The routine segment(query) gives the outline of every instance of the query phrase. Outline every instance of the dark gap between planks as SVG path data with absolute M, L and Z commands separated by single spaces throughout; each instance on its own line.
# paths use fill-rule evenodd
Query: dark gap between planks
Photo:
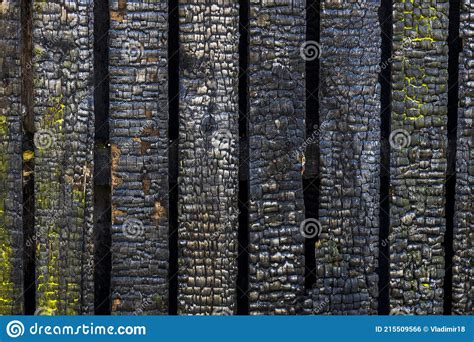
M 108 64 L 109 55 L 108 46 L 108 34 L 110 26 L 109 7 L 107 0 L 94 0 L 94 49 L 93 53 L 94 63 L 94 107 L 95 125 L 94 148 L 94 266 L 94 314 L 99 315 L 111 315 L 110 297 L 111 293 L 111 244 L 112 240 L 111 233 L 111 189 L 109 131 L 109 87 Z
M 179 4 L 178 0 L 169 0 L 168 7 L 169 32 L 168 33 L 168 80 L 169 84 L 168 91 L 169 124 L 168 128 L 169 140 L 168 161 L 169 159 L 169 277 L 169 294 L 168 313 L 171 315 L 177 315 L 178 309 L 178 188 L 177 179 L 179 166 L 178 165 L 178 160 L 179 116 Z
M 379 235 L 379 246 L 378 267 L 377 271 L 379 278 L 378 287 L 379 291 L 378 302 L 378 315 L 388 315 L 390 311 L 389 288 L 390 255 L 389 246 L 390 224 L 390 201 L 389 197 L 390 179 L 390 149 L 389 138 L 391 130 L 391 60 L 393 55 L 392 42 L 393 37 L 392 24 L 393 3 L 392 0 L 382 0 L 379 12 L 379 21 L 381 29 L 381 69 L 379 80 L 381 87 L 381 133 L 380 187 L 379 222 L 380 226 Z

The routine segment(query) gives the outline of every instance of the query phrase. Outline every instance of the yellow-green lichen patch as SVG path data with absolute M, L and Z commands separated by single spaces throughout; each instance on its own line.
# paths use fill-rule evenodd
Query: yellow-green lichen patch
M 425 111 L 429 106 L 423 99 L 428 92 L 428 87 L 426 80 L 426 73 L 424 61 L 420 61 L 414 60 L 414 57 L 407 57 L 405 54 L 405 48 L 409 47 L 424 46 L 431 48 L 435 44 L 443 41 L 433 33 L 433 24 L 439 22 L 439 11 L 435 8 L 430 6 L 428 14 L 418 8 L 415 8 L 411 5 L 411 9 L 403 11 L 402 21 L 404 22 L 403 31 L 406 38 L 403 43 L 402 47 L 402 72 L 404 75 L 404 85 L 402 90 L 405 95 L 405 109 L 402 115 L 403 120 L 414 121 L 424 118 L 426 114 Z M 411 4 L 415 3 L 410 0 Z M 406 3 L 405 0 L 401 3 Z
M 44 175 L 38 173 L 35 206 L 42 213 L 38 216 L 36 229 L 38 234 L 37 255 L 42 259 L 38 262 L 37 277 L 38 307 L 47 314 L 54 314 L 61 313 L 60 296 L 62 292 L 60 283 L 61 261 L 60 255 L 61 245 L 61 219 L 57 205 L 62 202 L 61 180 L 62 170 L 61 156 L 64 143 L 63 124 L 64 106 L 61 95 L 50 99 L 50 105 L 43 114 L 39 123 L 39 129 L 50 133 L 54 144 L 45 148 L 36 147 L 37 164 L 51 164 L 52 168 Z
M 12 262 L 13 250 L 11 243 L 11 239 L 7 225 L 5 202 L 8 197 L 7 189 L 8 175 L 8 162 L 6 153 L 7 149 L 6 145 L 8 140 L 8 126 L 7 117 L 4 115 L 0 115 L 0 263 L 2 271 L 0 274 L 0 314 L 11 314 L 11 308 L 14 298 L 14 285 L 11 279 L 13 268 Z

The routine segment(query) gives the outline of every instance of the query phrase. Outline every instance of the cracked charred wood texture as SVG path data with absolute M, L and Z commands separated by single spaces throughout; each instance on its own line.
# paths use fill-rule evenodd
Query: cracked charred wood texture
M 302 180 L 302 159 L 299 151 L 304 141 L 305 121 L 305 61 L 300 55 L 300 48 L 305 40 L 305 1 L 275 0 L 250 0 L 249 27 L 249 68 L 248 73 L 249 95 L 249 181 L 250 185 L 249 204 L 249 298 L 250 314 L 295 314 L 301 311 L 304 291 L 304 239 L 299 230 L 300 225 L 304 218 L 304 210 Z
M 390 211 L 390 306 L 393 313 L 418 314 L 443 314 L 443 283 L 445 268 L 443 241 L 445 232 L 445 186 L 447 162 L 447 75 L 448 48 L 447 43 L 449 2 L 445 1 L 406 1 L 398 0 L 394 2 L 393 25 L 392 104 L 391 136 Z
M 59 314 L 66 315 L 92 312 L 94 303 L 93 288 L 93 204 L 92 189 L 94 130 L 92 77 L 92 51 L 93 37 L 92 18 L 93 0 L 81 1 L 58 0 L 53 2 L 36 2 L 33 11 L 33 73 L 35 129 L 35 221 L 36 259 L 36 307 L 43 314 Z
M 114 0 L 110 2 L 110 58 L 109 62 L 110 84 L 110 112 L 112 172 L 112 273 L 111 278 L 112 314 L 163 314 L 168 312 L 168 187 L 168 117 L 167 28 L 168 8 L 167 1 L 159 0 L 136 1 Z
M 321 9 L 321 46 L 322 54 L 320 59 L 321 85 L 319 93 L 320 103 L 320 118 L 319 133 L 321 181 L 319 217 L 322 229 L 319 240 L 315 245 L 316 267 L 316 282 L 312 290 L 314 313 L 347 314 L 376 314 L 378 302 L 378 277 L 376 271 L 378 265 L 380 160 L 380 92 L 378 83 L 381 39 L 381 32 L 378 20 L 379 1 L 357 1 L 345 2 L 323 1 Z
M 210 314 L 224 312 L 236 312 L 237 243 L 238 219 L 238 109 L 237 101 L 238 73 L 238 2 L 234 0 L 220 0 L 211 2 L 204 0 L 184 0 L 179 4 L 180 26 L 180 107 L 179 165 L 179 206 L 178 313 L 183 314 Z
M 22 151 L 21 128 L 21 110 L 20 97 L 21 93 L 20 48 L 20 1 L 5 1 L 0 4 L 0 80 L 2 84 L 0 88 L 0 264 L 2 268 L 0 276 L 0 315 L 22 314 L 23 308 L 23 271 L 22 253 L 23 249 L 22 204 Z
M 474 257 L 474 198 L 473 194 L 474 184 L 474 148 L 473 143 L 474 93 L 474 4 L 474 0 L 462 0 L 461 5 L 461 37 L 463 41 L 463 50 L 460 55 L 459 94 L 460 103 L 458 118 L 457 137 L 456 182 L 456 209 L 454 223 L 453 241 L 455 254 L 453 260 L 453 314 L 473 314 L 474 282 L 474 273 L 472 261 Z

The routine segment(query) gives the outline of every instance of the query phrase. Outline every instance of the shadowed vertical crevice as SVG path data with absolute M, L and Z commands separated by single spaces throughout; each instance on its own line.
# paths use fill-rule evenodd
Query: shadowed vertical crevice
M 249 5 L 248 0 L 239 0 L 239 32 L 240 36 L 239 45 L 239 82 L 238 86 L 239 102 L 239 138 L 240 142 L 239 147 L 239 194 L 238 192 L 239 200 L 238 206 L 239 210 L 238 243 L 238 257 L 237 261 L 238 267 L 236 297 L 237 295 L 237 315 L 248 315 L 249 311 L 249 301 L 247 296 L 249 285 L 249 261 L 248 248 L 249 240 L 248 199 L 249 195 L 248 172 L 249 141 L 248 136 L 248 99 L 247 95 L 248 87 L 248 77 L 247 72 L 248 68 L 249 38 L 248 32 L 249 26 Z
M 379 263 L 377 271 L 379 278 L 378 315 L 388 315 L 390 310 L 389 289 L 389 274 L 390 270 L 389 253 L 390 211 L 389 191 L 390 183 L 390 150 L 389 139 L 391 128 L 391 72 L 392 50 L 392 39 L 393 35 L 392 26 L 392 13 L 393 7 L 392 0 L 382 0 L 379 15 L 379 20 L 381 27 L 381 70 L 379 80 L 381 87 L 381 134 L 380 187 L 380 210 L 379 221 L 380 225 L 379 238 Z
M 444 315 L 450 315 L 452 311 L 452 284 L 453 276 L 452 265 L 454 253 L 453 244 L 453 238 L 455 207 L 456 169 L 457 128 L 459 91 L 458 81 L 459 75 L 459 56 L 461 49 L 459 33 L 460 25 L 460 0 L 449 0 L 449 20 L 448 43 L 449 50 L 448 59 L 448 123 L 447 121 L 448 136 L 447 169 L 445 208 L 446 220 L 446 231 L 444 239 L 445 261 L 444 296 Z
M 319 178 L 312 178 L 303 180 L 304 193 L 305 215 L 306 218 L 318 218 L 319 198 Z M 313 238 L 307 238 L 305 241 L 305 259 L 306 263 L 305 272 L 305 290 L 311 290 L 316 280 L 316 275 L 315 273 L 316 263 L 314 247 L 318 237 L 316 236 Z
M 34 157 L 28 160 L 23 158 L 23 259 L 24 265 L 23 270 L 24 292 L 23 290 L 24 310 L 25 314 L 30 315 L 34 314 L 36 308 L 35 263 L 35 250 L 36 242 L 34 228 Z M 21 59 L 22 81 L 21 95 L 22 113 L 22 129 L 23 133 L 22 142 L 22 151 L 34 151 L 34 127 L 33 104 L 33 82 L 32 67 L 33 63 L 32 44 L 32 2 L 29 0 L 21 0 Z
M 239 224 L 238 239 L 239 243 L 238 256 L 238 261 L 237 289 L 236 293 L 237 297 L 237 315 L 249 315 L 249 302 L 247 294 L 248 294 L 249 282 L 248 284 L 249 263 L 248 246 L 249 242 L 248 197 L 248 181 L 239 181 Z
M 108 0 L 95 0 L 94 5 L 94 105 L 95 127 L 94 166 L 94 263 L 94 284 L 95 300 L 94 311 L 96 315 L 110 315 L 111 309 L 110 297 L 111 283 L 111 191 L 109 135 L 109 87 L 108 64 L 108 33 L 110 25 Z
M 178 0 L 169 0 L 168 7 L 169 14 L 168 53 L 168 73 L 169 87 L 168 91 L 169 101 L 169 125 L 168 129 L 169 139 L 169 205 L 169 247 L 170 251 L 169 256 L 169 315 L 177 315 L 178 307 L 177 297 L 178 295 L 178 186 L 177 182 L 178 172 L 178 150 L 179 128 L 179 4 Z
M 319 197 L 319 188 L 320 184 L 319 171 L 319 141 L 318 136 L 319 128 L 319 100 L 318 96 L 319 90 L 319 59 L 318 58 L 306 62 L 306 116 L 305 120 L 306 124 L 306 139 L 311 141 L 306 148 L 305 156 L 306 160 L 306 166 L 303 183 L 303 190 L 305 210 L 305 217 L 318 219 Z M 308 0 L 306 4 L 306 19 L 307 23 L 306 32 L 306 41 L 320 41 L 320 0 Z M 307 238 L 305 241 L 305 289 L 310 290 L 316 281 L 316 275 L 314 272 L 316 267 L 315 250 L 314 251 L 317 235 L 313 238 Z

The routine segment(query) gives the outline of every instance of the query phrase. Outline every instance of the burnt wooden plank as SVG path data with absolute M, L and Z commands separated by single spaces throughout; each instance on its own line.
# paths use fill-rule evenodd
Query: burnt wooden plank
M 179 245 L 178 312 L 182 314 L 212 314 L 233 313 L 236 309 L 237 246 L 238 216 L 238 107 L 237 103 L 238 71 L 238 0 L 223 0 L 211 2 L 203 0 L 184 0 L 179 4 L 180 24 L 180 97 L 179 175 L 178 179 L 179 191 Z
M 165 314 L 168 309 L 168 186 L 168 121 L 167 28 L 168 8 L 167 1 L 139 1 L 111 0 L 110 5 L 110 55 L 109 62 L 110 84 L 110 130 L 112 186 L 112 270 L 111 278 L 112 314 Z
M 447 39 L 449 1 L 406 1 L 398 0 L 394 2 L 393 25 L 392 104 L 391 136 L 390 211 L 390 305 L 393 313 L 439 314 L 443 313 L 443 281 L 445 272 L 443 243 L 445 231 L 445 187 L 447 160 L 447 91 L 448 75 L 447 71 L 448 53 Z
M 94 129 L 92 75 L 92 54 L 93 34 L 92 19 L 93 1 L 77 1 L 58 0 L 54 2 L 38 2 L 34 4 L 33 21 L 33 58 L 35 134 L 35 233 L 36 245 L 36 303 L 37 311 L 43 314 L 72 314 L 91 313 L 93 309 L 93 244 L 92 240 L 93 220 L 93 135 Z
M 453 239 L 454 243 L 453 272 L 453 314 L 473 314 L 474 282 L 474 270 L 472 262 L 474 255 L 474 248 L 473 244 L 474 236 L 474 145 L 473 141 L 474 97 L 474 4 L 474 0 L 462 0 L 461 5 L 461 36 L 463 40 L 463 49 L 460 56 L 459 91 L 459 103 L 456 169 L 456 201 Z
M 320 114 L 319 135 L 321 180 L 319 218 L 321 226 L 321 232 L 315 245 L 316 267 L 316 281 L 312 293 L 314 313 L 347 314 L 373 314 L 377 313 L 378 279 L 376 271 L 378 264 L 380 163 L 380 94 L 378 81 L 381 39 L 381 32 L 378 20 L 379 1 L 344 2 L 324 1 L 321 7 L 321 51 L 320 66 L 321 84 L 319 92 L 320 104 Z
M 304 287 L 304 239 L 299 230 L 304 217 L 304 208 L 302 182 L 302 155 L 298 152 L 303 144 L 305 128 L 305 83 L 304 79 L 305 61 L 299 54 L 305 38 L 305 1 L 261 0 L 250 0 L 249 27 L 249 67 L 248 74 L 249 96 L 249 204 L 249 298 L 250 314 L 294 314 L 300 312 Z
M 0 79 L 2 83 L 0 87 L 0 264 L 2 268 L 0 275 L 0 315 L 23 314 L 23 264 L 22 257 L 23 245 L 22 206 L 22 146 L 21 123 L 21 106 L 20 102 L 21 92 L 20 41 L 20 1 L 8 1 L 0 3 Z M 25 154 L 28 159 L 30 154 Z

